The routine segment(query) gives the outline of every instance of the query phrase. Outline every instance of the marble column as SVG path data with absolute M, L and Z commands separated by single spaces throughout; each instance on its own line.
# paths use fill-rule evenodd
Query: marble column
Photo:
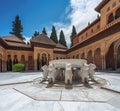
M 37 60 L 34 60 L 34 71 L 37 71 Z
M 105 55 L 102 55 L 102 70 L 105 70 L 106 68 L 106 64 Z

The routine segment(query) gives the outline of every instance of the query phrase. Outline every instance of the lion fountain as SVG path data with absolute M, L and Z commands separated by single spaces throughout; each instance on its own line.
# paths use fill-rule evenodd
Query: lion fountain
M 64 79 L 65 87 L 65 88 L 70 89 L 72 88 L 73 81 L 78 81 L 83 83 L 84 85 L 85 86 L 91 88 L 90 83 L 89 85 L 89 80 L 96 82 L 96 80 L 94 78 L 95 71 L 96 65 L 92 64 L 93 63 L 87 64 L 87 61 L 83 59 L 63 59 L 61 60 L 54 60 L 50 61 L 48 66 L 46 65 L 42 67 L 43 72 L 43 76 L 41 81 L 39 82 L 42 82 L 48 80 L 48 84 L 47 87 L 52 87 L 55 83 L 57 81 L 63 81 Z

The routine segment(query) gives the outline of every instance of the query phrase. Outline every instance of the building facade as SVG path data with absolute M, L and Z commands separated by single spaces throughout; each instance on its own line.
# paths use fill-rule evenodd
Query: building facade
M 88 60 L 88 63 L 92 63 L 96 64 L 98 70 L 111 69 L 115 70 L 119 70 L 120 66 L 120 0 L 102 0 L 102 2 L 94 9 L 101 14 L 100 15 L 95 21 L 94 21 L 90 24 L 84 29 L 80 32 L 72 39 L 73 45 L 67 52 L 67 57 L 70 58 L 83 58 Z
M 62 59 L 66 58 L 66 54 L 65 54 L 67 49 L 66 47 L 58 43 L 58 44 L 55 43 L 49 38 L 44 34 L 41 34 L 37 36 L 32 38 L 30 41 L 30 44 L 27 44 L 23 41 L 14 36 L 4 37 L 0 37 L 0 72 L 5 71 L 12 71 L 12 65 L 19 63 L 21 63 L 25 64 L 25 70 L 28 71 L 36 71 L 40 70 L 43 65 L 48 64 L 50 60 L 57 59 Z
M 120 0 L 102 0 L 101 2 L 95 9 L 100 15 L 99 17 L 90 24 L 84 29 L 81 31 L 72 39 L 73 45 L 70 49 L 68 49 L 62 45 L 61 44 L 57 44 L 55 43 L 50 39 L 46 35 L 42 34 L 31 39 L 29 45 L 25 44 L 24 42 L 20 40 L 16 37 L 10 36 L 12 37 L 0 37 L 0 71 L 11 71 L 12 69 L 12 65 L 17 63 L 21 63 L 25 64 L 25 67 L 26 71 L 33 70 L 40 70 L 41 66 L 48 64 L 50 60 L 56 59 L 75 58 L 87 59 L 88 63 L 92 63 L 96 64 L 97 68 L 97 70 L 104 70 L 108 69 L 113 70 L 120 70 Z

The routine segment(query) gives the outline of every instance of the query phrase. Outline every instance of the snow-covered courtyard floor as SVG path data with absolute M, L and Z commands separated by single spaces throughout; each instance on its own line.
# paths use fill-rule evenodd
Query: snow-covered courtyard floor
M 83 86 L 77 85 L 71 90 L 69 90 L 65 89 L 63 85 L 61 86 L 58 85 L 51 88 L 46 88 L 46 84 L 40 84 L 38 85 L 33 82 L 37 78 L 41 77 L 42 73 L 40 72 L 33 72 L 17 73 L 7 72 L 5 73 L 0 73 L 0 111 L 120 111 L 120 74 L 114 73 L 100 72 L 96 72 L 96 73 L 95 77 L 100 79 L 97 80 L 101 80 L 101 84 L 92 84 L 92 88 L 87 88 Z

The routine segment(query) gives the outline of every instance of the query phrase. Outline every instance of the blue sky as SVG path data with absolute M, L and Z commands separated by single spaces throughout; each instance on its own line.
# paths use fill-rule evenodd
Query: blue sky
M 34 33 L 35 30 L 40 31 L 41 31 L 43 27 L 51 27 L 53 22 L 56 22 L 61 21 L 65 19 L 64 17 L 64 13 L 66 8 L 69 3 L 69 0 L 0 0 L 0 19 L 1 17 L 0 26 L 0 35 L 9 35 L 10 30 L 11 32 L 12 22 L 17 14 L 20 16 L 24 30 L 23 35 L 30 36 Z
M 43 27 L 45 27 L 48 33 L 49 36 L 51 32 L 52 25 L 56 25 L 55 26 L 59 37 L 59 33 L 61 29 L 64 31 L 68 45 L 70 42 L 69 37 L 72 29 L 72 25 L 75 25 L 78 32 L 85 27 L 89 23 L 87 22 L 91 22 L 95 19 L 96 19 L 98 13 L 95 12 L 94 9 L 98 4 L 101 0 L 0 0 L 0 36 L 5 36 L 10 35 L 9 33 L 11 30 L 12 26 L 12 22 L 17 14 L 19 15 L 22 22 L 23 28 L 23 32 L 22 34 L 28 39 L 33 35 L 34 31 L 38 31 L 41 32 Z

